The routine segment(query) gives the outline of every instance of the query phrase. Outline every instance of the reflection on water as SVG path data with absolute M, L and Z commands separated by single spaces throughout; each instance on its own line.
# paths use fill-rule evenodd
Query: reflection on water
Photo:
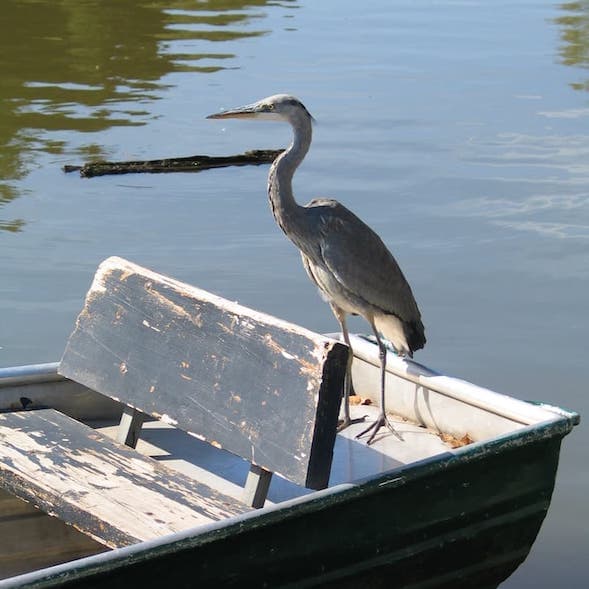
M 576 107 L 559 110 L 537 110 L 537 116 L 546 120 L 546 134 L 530 134 L 511 132 L 498 133 L 494 138 L 472 138 L 466 146 L 464 160 L 473 166 L 473 175 L 484 182 L 487 194 L 456 200 L 449 204 L 429 206 L 431 213 L 476 219 L 487 218 L 497 227 L 507 228 L 512 232 L 528 232 L 556 239 L 589 240 L 589 195 L 586 190 L 589 180 L 589 136 L 581 125 L 576 132 L 562 134 L 553 130 L 559 121 L 582 122 L 589 116 L 589 107 Z M 562 64 L 575 68 L 589 69 L 589 0 L 559 4 L 560 15 L 552 20 L 557 24 L 561 43 L 557 49 Z M 570 83 L 572 89 L 589 91 L 589 79 Z M 518 97 L 523 100 L 541 100 L 541 96 L 530 95 Z M 582 266 L 589 273 L 589 258 Z M 559 217 L 561 222 L 553 222 L 555 212 Z
M 221 42 L 264 35 L 261 25 L 264 13 L 257 8 L 266 4 L 266 0 L 224 0 L 220 1 L 158 0 L 143 3 L 132 0 L 57 0 L 50 2 L 27 0 L 3 0 L 0 41 L 0 61 L 2 72 L 0 92 L 0 208 L 20 195 L 15 183 L 26 175 L 37 150 L 58 155 L 66 148 L 65 142 L 52 136 L 53 131 L 97 132 L 116 126 L 143 125 L 154 116 L 148 104 L 162 97 L 163 91 L 170 87 L 169 73 L 180 72 L 209 73 L 236 66 L 232 61 L 235 55 L 222 49 Z M 98 145 L 90 143 L 78 149 L 88 159 L 100 159 L 108 156 Z M 5 220 L 0 219 L 0 230 L 19 231 L 25 225 L 21 219 Z
M 462 179 L 463 186 L 472 185 L 472 190 L 466 190 L 468 198 L 455 198 L 451 203 L 429 205 L 429 211 L 441 216 L 473 219 L 487 219 L 492 226 L 508 229 L 511 236 L 520 233 L 530 233 L 556 240 L 571 239 L 587 241 L 589 237 L 589 194 L 586 189 L 589 184 L 589 135 L 578 134 L 562 135 L 550 131 L 546 134 L 500 133 L 492 138 L 471 139 L 466 148 L 464 159 L 471 167 L 471 177 Z M 589 273 L 589 257 L 576 268 Z M 548 118 L 558 114 L 541 112 L 536 115 Z M 571 111 L 564 111 L 558 115 L 563 117 Z
M 566 65 L 587 68 L 589 68 L 589 0 L 581 0 L 580 1 L 564 3 L 559 7 L 565 13 L 554 20 L 561 26 L 561 37 L 564 43 L 559 49 L 562 62 Z M 589 80 L 584 80 L 571 83 L 571 87 L 575 89 L 589 91 Z

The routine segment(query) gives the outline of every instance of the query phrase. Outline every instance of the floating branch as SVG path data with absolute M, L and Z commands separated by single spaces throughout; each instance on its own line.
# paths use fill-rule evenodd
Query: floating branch
M 140 161 L 102 162 L 94 162 L 85 164 L 81 166 L 66 165 L 62 168 L 66 173 L 78 171 L 82 177 L 92 177 L 111 174 L 144 173 L 189 172 L 197 172 L 208 169 L 231 166 L 258 165 L 270 163 L 284 150 L 252 150 L 241 154 L 229 156 L 216 156 L 196 155 L 187 157 Z

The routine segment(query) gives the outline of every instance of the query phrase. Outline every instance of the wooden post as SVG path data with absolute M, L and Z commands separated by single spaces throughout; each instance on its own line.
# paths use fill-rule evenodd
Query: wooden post
M 243 501 L 248 505 L 257 509 L 263 507 L 266 499 L 272 475 L 272 472 L 264 469 L 252 463 L 245 483 Z
M 142 413 L 126 405 L 123 412 L 117 433 L 117 441 L 130 447 L 135 448 L 139 439 L 143 422 L 144 422 L 146 416 Z

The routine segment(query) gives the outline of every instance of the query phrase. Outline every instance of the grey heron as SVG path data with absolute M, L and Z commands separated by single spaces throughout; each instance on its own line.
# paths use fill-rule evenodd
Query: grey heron
M 344 339 L 350 350 L 344 389 L 344 428 L 351 423 L 349 410 L 352 352 L 346 320 L 346 314 L 360 315 L 369 322 L 378 344 L 381 368 L 380 381 L 381 405 L 378 419 L 356 437 L 360 437 L 369 432 L 368 445 L 372 442 L 382 426 L 386 427 L 399 436 L 386 416 L 385 403 L 386 349 L 381 334 L 393 345 L 399 356 L 410 356 L 425 345 L 426 341 L 421 315 L 411 289 L 397 262 L 378 235 L 352 212 L 336 200 L 322 198 L 313 200 L 305 206 L 299 205 L 293 196 L 292 181 L 294 173 L 306 155 L 312 140 L 312 116 L 297 98 L 283 93 L 260 100 L 255 103 L 209 115 L 210 119 L 247 118 L 286 121 L 292 126 L 294 138 L 291 144 L 272 164 L 268 178 L 268 192 L 271 209 L 277 224 L 300 251 L 305 270 L 331 308 L 340 325 Z

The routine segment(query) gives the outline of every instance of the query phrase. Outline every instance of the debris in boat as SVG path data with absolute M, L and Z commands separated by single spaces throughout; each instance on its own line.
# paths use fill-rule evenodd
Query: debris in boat
M 351 395 L 349 399 L 349 404 L 352 405 L 371 405 L 372 403 L 371 399 L 357 395 Z
M 98 176 L 113 174 L 142 173 L 187 172 L 197 172 L 208 169 L 231 166 L 259 165 L 273 162 L 276 157 L 282 153 L 282 149 L 276 150 L 251 150 L 241 154 L 226 156 L 217 156 L 197 155 L 185 157 L 138 161 L 106 162 L 108 161 L 90 162 L 83 165 L 64 165 L 62 170 L 66 173 L 80 171 L 80 176 L 88 178 Z
M 457 448 L 465 446 L 470 444 L 475 441 L 470 437 L 468 433 L 460 438 L 442 432 L 438 434 L 441 440 L 452 448 Z

